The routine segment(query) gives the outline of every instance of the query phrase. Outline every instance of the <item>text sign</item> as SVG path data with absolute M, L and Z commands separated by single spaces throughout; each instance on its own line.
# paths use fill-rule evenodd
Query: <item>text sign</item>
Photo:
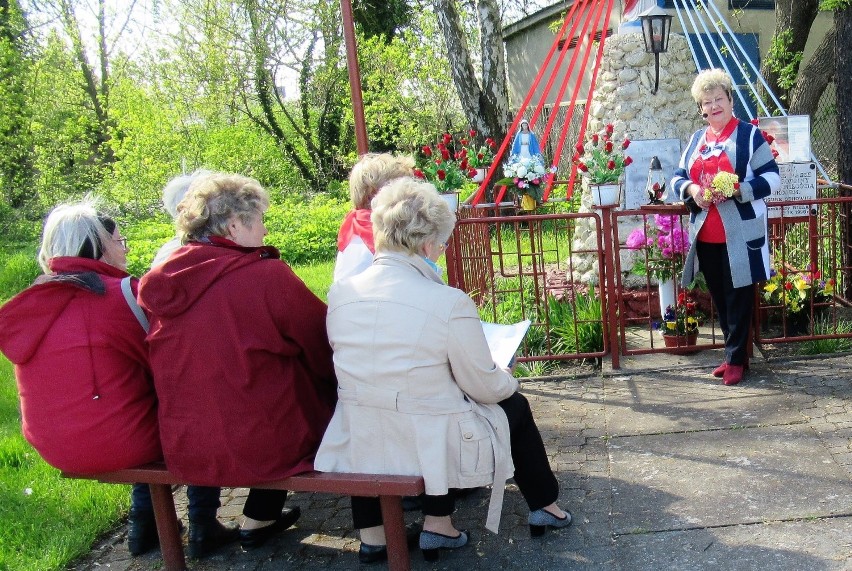
M 781 207 L 773 207 L 771 203 L 781 201 L 815 199 L 817 194 L 816 171 L 815 163 L 810 162 L 801 163 L 784 163 L 778 164 L 781 183 L 780 189 L 765 199 L 769 207 L 768 214 L 770 218 L 781 218 Z M 787 206 L 783 207 L 783 217 L 806 217 L 809 213 L 810 206 L 806 204 Z
M 672 191 L 670 181 L 681 157 L 681 143 L 679 139 L 655 139 L 653 140 L 632 140 L 625 154 L 631 157 L 633 162 L 625 168 L 624 197 L 624 208 L 629 210 L 638 208 L 649 203 L 649 197 L 646 190 L 650 164 L 653 156 L 658 156 L 669 193 L 665 203 L 671 203 L 679 200 Z

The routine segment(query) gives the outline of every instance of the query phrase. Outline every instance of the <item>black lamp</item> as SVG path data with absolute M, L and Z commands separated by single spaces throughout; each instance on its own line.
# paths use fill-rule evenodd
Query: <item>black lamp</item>
M 648 53 L 653 53 L 655 57 L 655 82 L 654 87 L 651 93 L 656 94 L 659 83 L 659 54 L 667 52 L 671 27 L 672 16 L 667 13 L 661 8 L 655 5 L 638 16 L 641 21 L 643 37 L 646 51 Z

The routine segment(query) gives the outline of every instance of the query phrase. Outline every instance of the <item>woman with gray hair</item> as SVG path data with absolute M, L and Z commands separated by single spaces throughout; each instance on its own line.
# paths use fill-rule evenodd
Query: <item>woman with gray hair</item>
M 767 235 L 767 206 L 764 199 L 780 187 L 779 170 L 770 148 L 758 128 L 733 116 L 732 81 L 729 75 L 721 69 L 704 70 L 696 76 L 691 91 L 699 112 L 708 125 L 694 133 L 685 150 L 672 180 L 672 187 L 690 208 L 690 246 L 684 266 L 682 285 L 688 287 L 699 271 L 703 273 L 722 329 L 725 345 L 725 360 L 712 372 L 713 376 L 722 378 L 725 385 L 735 385 L 741 382 L 748 365 L 748 348 L 750 341 L 750 326 L 753 310 L 755 284 L 769 278 L 769 255 Z M 723 172 L 736 174 L 737 182 L 731 196 L 723 197 L 712 192 L 714 176 Z
M 188 482 L 211 485 L 251 485 L 284 478 L 313 469 L 312 459 L 334 407 L 336 385 L 325 325 L 326 307 L 279 257 L 277 249 L 262 244 L 267 233 L 262 217 L 269 204 L 268 195 L 256 180 L 233 174 L 215 174 L 196 181 L 178 207 L 177 226 L 183 246 L 142 278 L 139 301 L 151 313 L 150 356 L 159 403 L 160 434 L 167 467 Z M 299 508 L 282 510 L 287 496 L 285 491 L 252 489 L 245 503 L 240 541 L 244 550 L 258 547 L 273 535 L 292 526 L 299 516 Z
M 213 174 L 213 171 L 198 169 L 192 173 L 179 175 L 173 178 L 167 183 L 162 192 L 162 198 L 164 207 L 174 221 L 177 216 L 177 209 L 179 204 L 185 196 L 193 182 L 209 175 Z M 151 264 L 152 268 L 162 263 L 175 251 L 182 245 L 179 237 L 176 236 L 161 246 Z
M 452 490 L 494 484 L 486 527 L 497 532 L 505 483 L 513 475 L 530 508 L 529 522 L 532 535 L 541 535 L 547 527 L 567 527 L 572 517 L 557 506 L 558 484 L 550 468 L 544 446 L 526 399 L 517 392 L 518 384 L 509 371 L 499 368 L 491 357 L 474 302 L 463 292 L 444 285 L 435 265 L 453 231 L 456 218 L 433 185 L 408 176 L 388 183 L 371 202 L 377 255 L 370 269 L 330 287 L 327 324 L 338 380 L 338 404 L 318 452 L 314 467 L 322 471 L 423 475 L 426 491 L 423 501 L 424 524 L 419 543 L 426 559 L 435 560 L 440 548 L 458 548 L 468 543 L 469 532 L 456 530 L 450 518 L 454 508 Z M 387 557 L 379 503 L 372 498 L 352 498 L 353 526 L 361 531 L 360 561 L 373 562 Z
M 162 459 L 157 422 L 157 406 L 145 342 L 144 317 L 135 317 L 137 280 L 126 273 L 126 243 L 115 221 L 97 210 L 95 202 L 86 200 L 79 203 L 58 206 L 50 213 L 45 224 L 39 260 L 46 274 L 0 309 L 0 348 L 14 364 L 20 395 L 24 436 L 48 463 L 62 470 L 86 474 L 123 469 Z M 191 557 L 200 557 L 222 544 L 237 539 L 237 529 L 223 525 L 215 519 L 219 503 L 219 488 L 192 486 L 187 491 L 191 524 L 189 550 Z M 132 487 L 127 548 L 134 557 L 151 549 L 159 543 L 149 487 L 138 483 Z

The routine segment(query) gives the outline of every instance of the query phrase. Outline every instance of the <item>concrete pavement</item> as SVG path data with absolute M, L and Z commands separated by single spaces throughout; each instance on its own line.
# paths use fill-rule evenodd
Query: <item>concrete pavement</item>
M 472 545 L 443 554 L 438 564 L 426 564 L 418 552 L 412 552 L 413 569 L 594 570 L 620 571 L 749 569 L 829 571 L 852 570 L 852 355 L 837 355 L 773 361 L 755 358 L 744 383 L 728 388 L 708 373 L 721 359 L 721 351 L 705 351 L 692 356 L 652 355 L 622 359 L 622 369 L 572 378 L 539 379 L 522 383 L 522 391 L 529 399 L 562 488 L 560 504 L 575 515 L 572 527 L 531 540 L 526 522 L 527 508 L 513 483 L 508 486 L 499 536 L 484 530 L 488 493 L 483 489 L 458 502 L 455 525 L 472 531 Z M 370 568 L 385 569 L 386 565 L 360 566 L 346 499 L 318 494 L 294 494 L 290 500 L 304 511 L 298 525 L 255 552 L 244 553 L 235 545 L 189 566 L 192 570 L 260 571 Z M 126 527 L 120 527 L 96 546 L 91 555 L 70 568 L 76 570 L 143 571 L 163 568 L 158 551 L 131 559 L 126 548 Z M 223 490 L 222 518 L 239 517 L 246 490 Z

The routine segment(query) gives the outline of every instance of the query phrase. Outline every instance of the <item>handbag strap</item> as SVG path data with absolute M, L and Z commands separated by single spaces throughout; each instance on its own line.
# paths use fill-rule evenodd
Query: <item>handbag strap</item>
M 127 276 L 121 280 L 121 289 L 127 303 L 133 313 L 146 333 L 149 333 L 149 323 L 143 311 L 139 305 L 136 298 L 131 289 L 131 276 Z

